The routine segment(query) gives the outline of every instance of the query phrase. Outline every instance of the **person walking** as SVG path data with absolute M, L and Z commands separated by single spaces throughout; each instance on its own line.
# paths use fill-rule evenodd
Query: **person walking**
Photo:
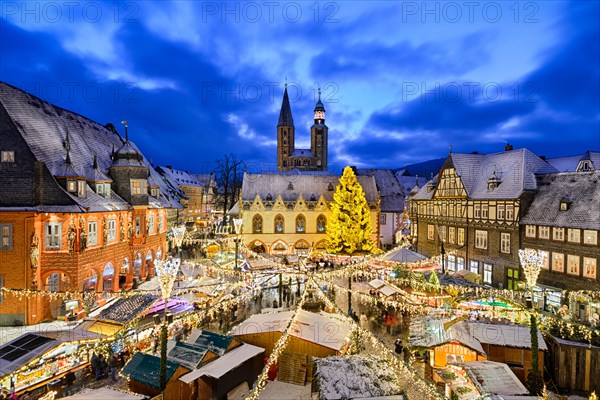
M 391 317 L 389 313 L 388 313 L 385 319 L 386 329 L 386 331 L 389 335 L 391 332 L 392 319 Z
M 93 353 L 90 362 L 91 363 L 92 371 L 95 376 L 95 379 L 98 380 L 100 379 L 101 371 L 101 365 L 100 360 L 96 353 L 94 351 Z
M 108 365 L 110 369 L 110 374 L 111 380 L 115 382 L 118 380 L 117 373 L 119 365 L 119 361 L 116 354 L 113 354 L 110 358 L 108 364 Z

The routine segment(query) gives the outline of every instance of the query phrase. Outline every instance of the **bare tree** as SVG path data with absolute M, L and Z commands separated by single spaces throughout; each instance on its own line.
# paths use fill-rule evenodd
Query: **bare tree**
M 237 200 L 240 192 L 245 164 L 242 160 L 238 160 L 235 154 L 231 153 L 216 161 L 215 176 L 218 187 L 216 203 L 218 208 L 222 207 L 223 213 L 223 225 L 225 225 L 227 213 Z

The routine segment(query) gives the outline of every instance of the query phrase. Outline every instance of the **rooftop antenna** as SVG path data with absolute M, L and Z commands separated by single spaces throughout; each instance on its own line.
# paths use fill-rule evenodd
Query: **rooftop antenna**
M 128 142 L 128 122 L 129 121 L 125 120 L 120 122 L 124 125 L 125 129 L 125 133 L 126 143 Z

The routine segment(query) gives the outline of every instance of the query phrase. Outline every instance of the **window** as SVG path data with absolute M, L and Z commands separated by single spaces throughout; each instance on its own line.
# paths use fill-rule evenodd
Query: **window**
M 510 290 L 518 290 L 519 270 L 517 269 L 508 268 L 507 271 L 507 289 Z
M 567 263 L 568 267 L 567 272 L 569 274 L 575 275 L 579 275 L 580 257 L 578 256 L 572 255 L 568 255 L 567 258 Z
M 475 204 L 474 207 L 474 218 L 480 218 L 481 216 L 481 205 L 479 204 Z
M 96 186 L 97 194 L 106 198 L 109 198 L 110 196 L 111 191 L 111 187 L 109 183 L 97 183 Z
M 382 214 L 384 213 L 380 214 L 380 225 L 386 225 L 386 214 Z
M 136 216 L 135 221 L 135 236 L 140 236 L 141 232 L 141 218 L 140 216 Z
M 596 260 L 597 259 L 593 258 L 584 257 L 584 267 L 583 276 L 587 278 L 597 279 L 596 278 Z
M 68 182 L 67 180 L 67 190 L 70 192 L 76 192 L 77 190 L 77 182 L 73 180 L 69 180 Z
M 540 250 L 539 253 L 542 259 L 542 268 L 548 270 L 549 268 L 549 252 Z
M 55 249 L 59 249 L 61 246 L 62 223 L 49 223 L 46 225 L 45 244 L 45 248 Z
M 458 234 L 457 243 L 460 245 L 464 245 L 465 241 L 465 232 L 464 228 L 458 228 Z
M 597 231 L 588 230 L 584 230 L 584 234 L 583 232 L 584 238 L 584 244 L 589 244 L 596 245 L 597 243 Z
M 568 241 L 574 243 L 580 243 L 580 232 L 582 232 L 578 229 L 568 229 Z
M 456 206 L 456 216 L 458 217 L 462 217 L 463 215 L 462 216 L 463 211 L 462 208 L 462 204 L 458 203 Z
M 514 205 L 506 205 L 505 220 L 510 221 L 514 220 Z
M 253 218 L 252 227 L 253 225 L 253 233 L 262 233 L 263 225 L 263 220 L 261 216 L 257 214 Z
M 296 218 L 296 233 L 304 233 L 305 231 L 306 222 L 305 221 L 305 217 L 302 215 L 298 215 Z
M 111 242 L 116 240 L 116 220 L 114 219 L 110 219 L 112 220 L 108 220 L 107 224 L 108 228 L 108 241 Z
M 155 219 L 154 215 L 150 215 L 149 217 L 148 215 L 148 233 L 150 234 L 154 233 L 155 229 Z
M 4 292 L 2 290 L 3 286 L 3 279 L 4 279 L 1 275 L 0 278 L 0 303 L 2 303 L 3 299 L 2 293 Z
M 160 192 L 159 188 L 151 188 L 150 192 L 152 197 L 157 198 L 159 197 L 160 193 Z
M 439 228 L 439 232 L 440 238 L 442 242 L 446 242 L 446 226 L 440 226 Z
M 479 274 L 479 265 L 478 261 L 472 261 L 474 260 L 470 261 L 470 271 L 474 273 Z
M 510 233 L 501 233 L 500 251 L 506 254 L 510 254 Z
M 449 234 L 448 239 L 449 243 L 450 243 L 454 244 L 456 240 L 456 228 L 454 227 L 449 227 L 449 231 L 448 232 Z
M 564 255 L 560 253 L 553 253 L 552 256 L 552 271 L 559 272 L 564 272 Z
M 433 241 L 435 238 L 435 229 L 434 225 L 428 224 L 427 227 L 427 239 Z
M 540 226 L 538 232 L 539 238 L 542 239 L 549 239 L 550 235 L 549 237 L 550 228 L 546 226 Z
M 481 215 L 483 219 L 487 219 L 489 215 L 489 208 L 488 204 L 483 204 L 481 210 Z
M 317 232 L 320 233 L 325 233 L 326 229 L 326 220 L 325 216 L 321 215 L 317 218 Z
M 77 184 L 77 195 L 80 197 L 84 197 L 86 193 L 86 182 L 84 181 L 78 181 Z
M 500 220 L 504 220 L 505 218 L 505 205 L 498 205 L 497 212 L 497 219 Z
M 460 271 L 465 269 L 465 262 L 464 258 L 460 257 L 458 257 L 457 260 L 457 270 Z
M 526 225 L 525 237 L 534 238 L 536 237 L 536 226 L 534 225 Z
M 12 250 L 13 246 L 13 224 L 0 224 L 0 250 Z
M 160 214 L 159 217 L 159 231 L 162 232 L 163 232 L 165 228 L 164 223 L 164 218 L 162 214 Z
M 88 245 L 96 245 L 97 243 L 97 223 L 98 222 L 94 221 L 92 222 L 88 222 L 88 236 L 87 241 L 88 239 Z
M 492 266 L 491 264 L 483 263 L 483 282 L 487 284 L 491 284 L 492 282 Z
M 553 228 L 553 240 L 562 241 L 564 241 L 564 228 Z
M 134 195 L 140 195 L 147 194 L 147 180 L 143 179 L 132 179 L 130 180 L 131 186 L 131 194 Z
M 487 249 L 488 231 L 476 230 L 475 233 L 475 247 L 479 249 Z
M 448 269 L 454 271 L 456 271 L 456 259 L 454 255 L 450 255 L 447 257 L 448 265 Z
M 282 215 L 278 215 L 275 217 L 274 224 L 274 229 L 275 233 L 283 233 L 284 231 L 284 220 Z
M 581 160 L 577 168 L 577 171 L 592 171 L 593 169 L 592 165 L 590 160 Z
M 13 163 L 15 162 L 14 151 L 2 151 L 1 154 L 1 162 L 9 162 Z

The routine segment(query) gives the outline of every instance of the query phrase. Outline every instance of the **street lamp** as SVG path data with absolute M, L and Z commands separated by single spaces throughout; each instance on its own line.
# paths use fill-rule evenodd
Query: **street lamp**
M 185 237 L 186 229 L 185 225 L 183 225 L 176 227 L 172 227 L 173 241 L 173 243 L 178 250 L 180 260 L 182 259 L 181 254 L 181 248 L 184 237 Z M 178 286 L 179 288 L 179 284 L 178 282 Z M 181 269 L 180 272 L 182 272 Z
M 533 309 L 533 293 L 543 262 L 543 258 L 538 250 L 528 249 L 519 249 L 519 255 L 520 263 L 523 269 L 528 288 L 531 294 L 532 307 Z
M 243 219 L 241 218 L 234 218 L 233 220 L 235 232 L 236 233 L 235 244 L 235 270 L 239 269 L 238 268 L 238 262 L 239 242 Z
M 161 391 L 165 389 L 166 385 L 166 368 L 168 328 L 167 315 L 167 305 L 173 288 L 174 282 L 180 267 L 180 259 L 176 258 L 170 258 L 165 261 L 161 260 L 157 260 L 155 268 L 160 284 L 161 295 L 164 302 L 164 306 L 163 323 L 161 329 L 161 348 L 160 371 L 160 385 Z

